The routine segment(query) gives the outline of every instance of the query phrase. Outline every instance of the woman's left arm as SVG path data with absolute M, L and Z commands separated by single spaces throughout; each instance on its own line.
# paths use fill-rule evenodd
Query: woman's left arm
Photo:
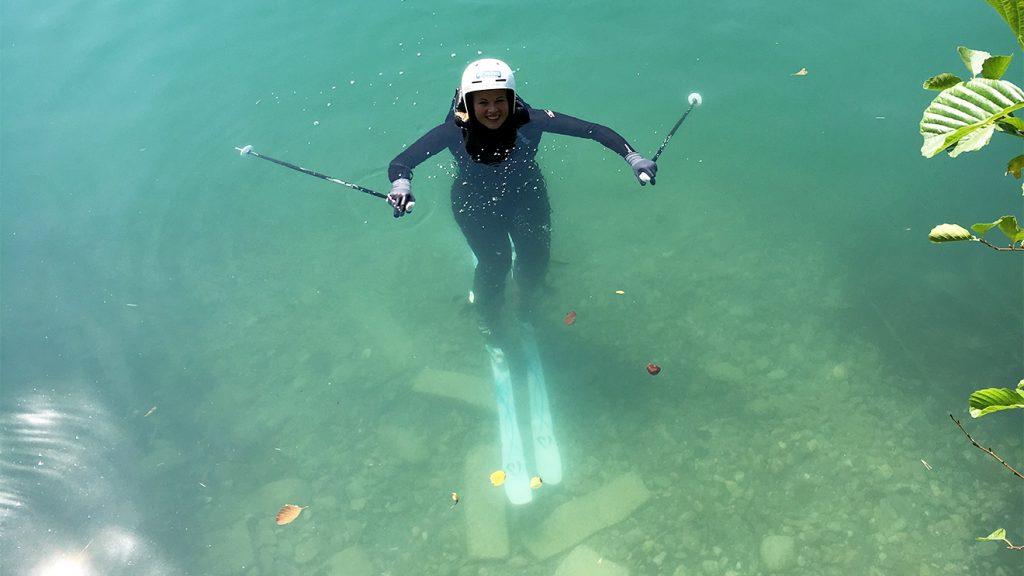
M 657 167 L 655 163 L 642 157 L 622 136 L 610 128 L 549 110 L 542 110 L 530 108 L 530 122 L 539 124 L 544 131 L 553 133 L 594 140 L 621 156 L 629 163 L 641 185 L 645 185 L 649 181 L 654 186 Z M 640 175 L 647 175 L 646 180 Z

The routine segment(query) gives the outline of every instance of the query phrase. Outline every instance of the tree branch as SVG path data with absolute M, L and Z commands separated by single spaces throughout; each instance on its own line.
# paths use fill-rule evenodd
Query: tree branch
M 1020 251 L 1024 250 L 1024 246 L 1020 248 L 1016 247 L 1012 244 L 1008 247 L 999 247 L 994 245 L 979 237 L 976 237 L 976 240 L 989 247 L 995 250 L 1000 251 Z
M 1012 467 L 989 448 L 981 446 L 964 428 L 959 421 L 950 414 L 949 416 L 957 426 L 967 437 L 974 446 L 988 454 L 1012 472 L 1018 477 L 1024 480 L 1024 475 L 1023 475 Z

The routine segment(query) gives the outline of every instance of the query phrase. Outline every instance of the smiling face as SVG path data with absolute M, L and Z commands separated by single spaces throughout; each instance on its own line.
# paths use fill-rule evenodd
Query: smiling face
M 509 115 L 508 91 L 502 89 L 485 90 L 469 94 L 472 101 L 474 115 L 481 124 L 490 129 L 497 129 L 502 125 Z

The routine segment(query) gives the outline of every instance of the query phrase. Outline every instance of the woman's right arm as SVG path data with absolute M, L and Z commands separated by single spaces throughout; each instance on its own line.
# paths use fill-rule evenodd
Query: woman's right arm
M 453 123 L 445 123 L 436 127 L 423 136 L 396 157 L 389 166 L 388 175 L 392 185 L 390 193 L 386 196 L 387 202 L 394 208 L 394 217 L 397 218 L 411 212 L 415 204 L 415 198 L 411 191 L 411 181 L 414 169 L 425 160 L 450 146 L 452 138 L 457 138 L 460 133 L 458 128 Z
M 458 127 L 451 123 L 445 123 L 435 127 L 407 148 L 392 160 L 389 167 L 388 174 L 389 180 L 393 182 L 398 179 L 403 179 L 411 180 L 414 169 L 425 160 L 449 147 L 453 137 L 458 138 L 460 134 Z

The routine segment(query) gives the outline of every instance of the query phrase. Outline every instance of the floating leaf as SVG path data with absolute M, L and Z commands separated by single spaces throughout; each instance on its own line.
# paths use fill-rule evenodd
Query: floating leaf
M 800 70 L 792 74 L 794 76 L 803 76 L 808 74 L 808 70 L 805 68 L 801 68 Z
M 540 476 L 533 476 L 530 480 L 530 488 L 535 490 L 540 488 L 543 484 L 542 480 Z
M 950 73 L 942 73 L 932 77 L 925 81 L 922 87 L 927 90 L 944 90 L 962 82 L 962 79 L 955 75 Z
M 305 507 L 301 507 L 293 504 L 286 504 L 279 510 L 276 516 L 276 521 L 277 525 L 285 525 L 290 523 L 297 519 Z
M 507 475 L 503 470 L 499 470 L 494 472 L 490 474 L 490 481 L 494 487 L 501 486 L 506 481 Z
M 1019 384 L 1017 390 L 992 388 L 975 391 L 969 398 L 970 414 L 974 419 L 993 412 L 1009 409 L 1024 408 L 1024 388 Z
M 962 227 L 956 224 L 950 224 L 946 223 L 933 227 L 928 236 L 929 241 L 935 243 L 939 243 L 955 241 L 971 240 L 975 237 L 968 231 Z

